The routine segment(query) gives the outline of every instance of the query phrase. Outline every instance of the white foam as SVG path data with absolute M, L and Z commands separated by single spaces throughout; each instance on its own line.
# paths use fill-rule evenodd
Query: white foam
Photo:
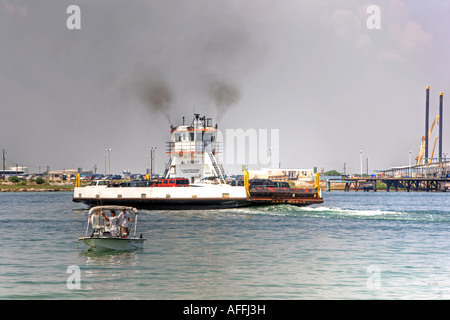
M 352 209 L 347 209 L 335 207 L 326 207 L 320 206 L 322 207 L 304 207 L 298 208 L 302 211 L 322 213 L 328 213 L 348 215 L 367 216 L 393 215 L 402 215 L 406 212 L 391 211 L 385 210 L 374 210 Z

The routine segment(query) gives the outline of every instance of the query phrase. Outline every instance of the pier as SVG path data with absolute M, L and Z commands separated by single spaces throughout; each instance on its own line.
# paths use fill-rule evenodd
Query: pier
M 450 161 L 445 160 L 441 161 L 438 159 L 430 159 L 430 163 L 426 165 L 422 165 L 399 167 L 377 171 L 375 175 L 359 177 L 348 177 L 344 176 L 335 180 L 331 179 L 327 180 L 327 191 L 331 191 L 331 183 L 345 183 L 344 190 L 348 191 L 352 189 L 356 191 L 360 190 L 367 191 L 378 191 L 377 182 L 382 182 L 386 187 L 386 191 L 396 190 L 397 191 L 401 190 L 410 191 L 447 191 L 450 187 Z
M 343 176 L 339 179 L 334 180 L 332 179 L 327 180 L 327 191 L 331 191 L 331 183 L 345 183 L 344 191 L 348 191 L 352 188 L 356 191 L 360 190 L 367 191 L 378 191 L 377 182 L 382 182 L 386 187 L 386 191 L 394 190 L 419 191 L 447 191 L 450 187 L 450 161 L 447 160 L 447 153 L 443 153 L 442 147 L 443 135 L 443 92 L 439 93 L 439 113 L 436 117 L 430 128 L 429 123 L 430 102 L 429 97 L 430 87 L 426 86 L 425 117 L 425 134 L 422 138 L 421 148 L 417 157 L 415 166 L 411 164 L 411 150 L 410 154 L 409 166 L 396 167 L 386 170 L 375 170 L 376 174 L 369 176 L 362 176 L 362 161 L 361 164 L 361 175 L 354 177 Z M 436 122 L 439 126 L 439 133 L 436 139 L 431 154 L 429 158 L 429 140 Z M 436 142 L 439 142 L 438 149 L 438 158 L 433 158 Z
M 356 191 L 360 190 L 367 191 L 377 191 L 377 182 L 380 181 L 386 185 L 386 191 L 388 192 L 392 190 L 399 191 L 399 190 L 412 191 L 447 191 L 450 186 L 450 178 L 422 177 L 409 178 L 393 177 L 370 177 L 357 178 L 348 178 L 339 182 L 345 183 L 344 191 L 350 191 L 352 188 Z

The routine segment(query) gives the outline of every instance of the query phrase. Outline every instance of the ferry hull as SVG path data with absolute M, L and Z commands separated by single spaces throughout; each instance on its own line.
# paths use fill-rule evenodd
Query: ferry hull
M 300 207 L 305 206 L 307 206 L 315 204 L 320 204 L 324 202 L 322 198 L 317 198 L 313 196 L 311 197 L 306 197 L 302 199 L 282 198 L 262 198 L 256 199 L 254 198 L 250 199 L 251 205 L 254 206 L 259 206 L 281 204 L 287 204 Z
M 105 205 L 119 205 L 135 207 L 139 209 L 154 210 L 182 210 L 221 209 L 230 208 L 247 207 L 253 205 L 252 202 L 246 199 L 226 199 L 228 200 L 220 199 L 151 199 L 129 198 L 116 199 L 108 198 L 99 199 L 95 198 L 73 198 L 73 202 L 80 202 L 90 206 Z
M 87 187 L 74 189 L 73 202 L 81 202 L 91 206 L 102 205 L 122 205 L 134 207 L 139 209 L 156 210 L 166 209 L 171 210 L 196 209 L 213 209 L 242 207 L 251 205 L 247 199 L 246 192 L 244 187 L 233 187 L 226 185 L 208 185 L 196 187 L 193 186 L 189 187 L 117 187 L 95 188 Z
M 323 199 L 316 193 L 310 192 L 293 193 L 281 192 L 250 192 L 250 198 L 247 194 L 245 187 L 222 185 L 216 186 L 194 187 L 183 187 L 166 188 L 154 187 L 140 188 L 136 187 L 130 188 L 92 188 L 88 187 L 80 188 L 75 188 L 73 201 L 83 203 L 90 206 L 109 205 L 117 205 L 133 207 L 138 209 L 155 210 L 204 210 L 234 208 L 280 204 L 288 204 L 296 206 L 305 206 L 313 204 L 322 203 Z
M 73 198 L 73 202 L 80 202 L 89 206 L 106 205 L 115 205 L 132 206 L 139 209 L 154 210 L 205 210 L 218 209 L 235 208 L 257 206 L 263 206 L 279 204 L 287 204 L 297 206 L 305 206 L 323 203 L 323 198 L 308 197 L 300 199 L 267 198 L 231 199 L 227 200 L 219 199 L 141 199 L 107 199 L 85 198 Z

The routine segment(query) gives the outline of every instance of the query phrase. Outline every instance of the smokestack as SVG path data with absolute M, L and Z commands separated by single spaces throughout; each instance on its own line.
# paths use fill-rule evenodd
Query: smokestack
M 439 114 L 440 118 L 439 116 L 439 162 L 443 161 L 442 160 L 442 137 L 443 119 L 443 94 L 441 91 L 440 95 Z
M 425 165 L 427 163 L 428 155 L 428 144 L 429 136 L 428 138 L 429 126 L 429 86 L 427 86 L 426 89 L 426 102 L 425 121 L 425 152 L 424 161 Z

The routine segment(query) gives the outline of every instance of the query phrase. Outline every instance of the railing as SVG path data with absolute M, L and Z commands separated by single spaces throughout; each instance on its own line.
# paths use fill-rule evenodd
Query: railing
M 164 178 L 168 178 L 169 174 L 172 161 L 172 158 L 170 158 L 166 166 L 163 176 Z
M 300 175 L 296 175 L 295 177 L 290 176 L 287 174 L 283 175 L 276 175 L 268 176 L 268 179 L 274 181 L 283 181 L 294 180 L 298 180 L 299 176 Z
M 190 141 L 178 141 L 176 142 L 166 142 L 166 153 L 169 157 L 173 153 L 187 152 L 192 153 L 199 153 L 210 152 L 213 154 L 222 153 L 222 144 L 219 142 L 200 141 L 196 142 Z
M 400 177 L 404 178 L 427 177 L 447 177 L 450 173 L 450 162 L 446 160 L 445 162 L 432 162 L 431 164 L 415 166 L 409 166 L 394 168 L 387 170 L 376 170 L 377 174 L 377 177 L 389 177 L 396 178 Z
M 223 183 L 225 183 L 226 175 L 225 171 L 221 163 L 218 162 L 218 160 L 213 154 L 208 152 L 213 167 L 217 177 L 222 180 Z

